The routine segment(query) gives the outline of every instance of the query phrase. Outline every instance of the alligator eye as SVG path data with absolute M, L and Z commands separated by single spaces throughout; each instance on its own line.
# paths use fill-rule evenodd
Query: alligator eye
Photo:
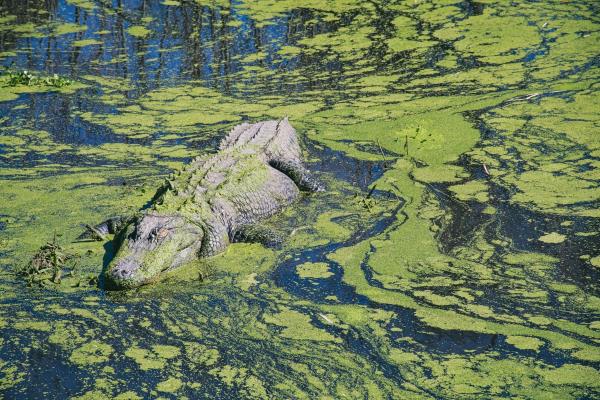
M 151 240 L 156 240 L 165 238 L 168 235 L 169 231 L 167 228 L 162 227 L 160 228 L 155 228 L 149 233 L 148 238 Z
M 162 228 L 158 230 L 157 235 L 160 239 L 164 238 L 169 234 L 169 230 L 166 228 Z

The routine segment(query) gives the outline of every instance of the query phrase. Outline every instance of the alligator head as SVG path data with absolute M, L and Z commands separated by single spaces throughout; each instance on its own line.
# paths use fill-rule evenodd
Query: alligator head
M 127 225 L 115 238 L 115 242 L 118 247 L 117 253 L 105 272 L 105 280 L 108 288 L 117 289 L 124 289 L 136 287 L 156 280 L 163 271 L 169 270 L 177 267 L 196 258 L 201 247 L 204 234 L 202 227 L 181 216 L 165 215 L 154 213 L 147 213 Z

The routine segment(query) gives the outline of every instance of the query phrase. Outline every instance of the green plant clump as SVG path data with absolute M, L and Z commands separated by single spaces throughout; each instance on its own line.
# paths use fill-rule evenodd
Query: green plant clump
M 7 78 L 4 85 L 14 87 L 19 85 L 34 86 L 50 86 L 59 88 L 71 85 L 72 81 L 56 74 L 46 77 L 37 76 L 26 70 L 14 72 L 16 71 L 6 70 Z
M 29 286 L 45 286 L 48 284 L 60 284 L 68 261 L 73 259 L 75 256 L 66 252 L 59 244 L 55 235 L 52 240 L 43 245 L 33 257 L 29 263 L 21 269 L 20 274 L 26 278 Z M 72 271 L 66 273 L 71 275 Z

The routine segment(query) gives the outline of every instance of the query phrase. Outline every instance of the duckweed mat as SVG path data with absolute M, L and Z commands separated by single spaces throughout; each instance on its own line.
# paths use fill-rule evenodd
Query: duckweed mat
M 0 63 L 7 68 L 0 76 L 0 398 L 140 399 L 144 398 L 297 399 L 592 399 L 600 397 L 600 302 L 598 282 L 600 255 L 600 3 L 592 1 L 443 1 L 273 0 L 205 1 L 5 0 L 0 3 Z M 282 249 L 270 250 L 256 244 L 234 244 L 223 254 L 166 275 L 160 283 L 127 292 L 107 292 L 95 280 L 113 252 L 110 242 L 73 242 L 85 225 L 132 213 L 147 203 L 165 177 L 197 155 L 215 151 L 220 138 L 235 124 L 286 116 L 301 134 L 309 166 L 325 183 L 328 191 L 304 197 L 271 222 L 287 237 Z M 56 278 L 54 269 L 37 285 L 20 273 L 48 241 L 77 261 Z

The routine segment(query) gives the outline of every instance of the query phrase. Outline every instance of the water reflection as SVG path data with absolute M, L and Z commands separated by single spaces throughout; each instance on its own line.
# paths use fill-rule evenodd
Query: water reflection
M 1 216 L 0 392 L 7 397 L 118 397 L 319 398 L 488 398 L 500 395 L 527 398 L 586 398 L 597 394 L 598 292 L 596 278 L 598 149 L 590 133 L 597 127 L 597 6 L 581 2 L 522 3 L 334 1 L 137 1 L 103 0 L 23 1 L 5 0 L 0 3 L 0 59 L 4 66 L 69 77 L 76 82 L 70 89 L 2 86 L 0 100 L 0 193 L 5 200 Z M 165 174 L 200 153 L 214 150 L 223 133 L 241 121 L 277 118 L 288 114 L 302 135 L 310 165 L 328 184 L 328 193 L 306 197 L 275 221 L 290 237 L 281 253 L 243 243 L 210 264 L 217 273 L 203 284 L 193 268 L 162 283 L 127 294 L 108 295 L 94 286 L 29 289 L 12 272 L 55 231 L 64 233 L 65 242 L 79 233 L 79 225 L 133 212 L 146 203 Z M 105 254 L 102 244 L 66 245 L 81 253 L 81 274 L 96 274 Z M 317 276 L 301 275 L 301 265 Z

